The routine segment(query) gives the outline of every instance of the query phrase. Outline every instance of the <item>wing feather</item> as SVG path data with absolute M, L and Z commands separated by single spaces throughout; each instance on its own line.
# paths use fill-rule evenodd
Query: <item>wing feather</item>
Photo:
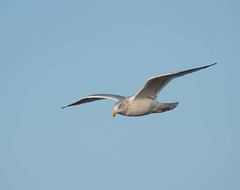
M 109 94 L 93 94 L 95 95 L 91 95 L 80 99 L 74 102 L 73 103 L 66 106 L 62 107 L 62 109 L 68 107 L 77 105 L 91 102 L 105 99 L 111 99 L 117 101 L 121 100 L 121 99 L 125 98 L 124 96 Z
M 142 88 L 134 97 L 134 99 L 141 98 L 148 98 L 155 99 L 157 98 L 157 94 L 172 80 L 175 78 L 191 73 L 201 70 L 214 65 L 218 63 L 215 63 L 213 64 L 201 67 L 183 71 L 171 73 L 161 75 L 153 77 L 150 78 Z

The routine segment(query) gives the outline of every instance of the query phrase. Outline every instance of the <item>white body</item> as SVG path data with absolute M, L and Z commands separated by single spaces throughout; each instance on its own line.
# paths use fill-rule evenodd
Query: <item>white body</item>
M 125 105 L 125 109 L 121 111 L 118 110 L 118 106 L 119 102 L 116 103 L 114 107 L 114 111 L 115 111 L 122 115 L 129 116 L 141 116 L 153 113 L 159 113 L 171 110 L 175 108 L 178 104 L 178 102 L 174 103 L 161 103 L 149 98 L 139 99 L 134 99 L 134 95 L 130 97 L 125 98 L 121 100 L 120 99 L 120 103 Z

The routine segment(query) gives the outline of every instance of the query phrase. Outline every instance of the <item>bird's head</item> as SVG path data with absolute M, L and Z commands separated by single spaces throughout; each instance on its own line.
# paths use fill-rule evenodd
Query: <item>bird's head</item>
M 120 101 L 116 103 L 113 108 L 114 109 L 113 116 L 114 118 L 116 115 L 117 114 L 123 114 L 123 116 L 126 112 L 126 108 L 127 109 L 124 103 L 125 102 Z

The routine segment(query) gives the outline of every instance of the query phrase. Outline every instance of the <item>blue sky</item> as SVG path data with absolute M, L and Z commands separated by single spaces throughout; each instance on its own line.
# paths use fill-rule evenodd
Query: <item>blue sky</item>
M 1 0 L 0 5 L 0 65 L 0 83 L 1 87 L 0 100 L 0 189 L 9 190 L 75 189 L 96 190 L 147 189 L 186 190 L 239 189 L 240 162 L 239 118 L 240 22 L 239 1 L 69 1 L 28 1 L 9 1 Z M 161 114 L 154 114 L 142 117 L 126 117 L 119 115 L 112 119 L 114 101 L 106 100 L 61 110 L 60 107 L 68 104 L 82 97 L 97 93 L 113 93 L 126 96 L 135 94 L 151 76 L 203 66 L 216 62 L 219 63 L 208 69 L 173 80 L 158 96 L 159 102 L 181 102 L 175 110 Z

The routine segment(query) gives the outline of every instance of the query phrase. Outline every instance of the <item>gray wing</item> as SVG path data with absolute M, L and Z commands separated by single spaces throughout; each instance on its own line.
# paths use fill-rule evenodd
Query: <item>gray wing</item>
M 173 79 L 184 75 L 198 71 L 214 65 L 218 63 L 215 63 L 213 64 L 201 67 L 183 71 L 171 73 L 161 75 L 153 77 L 151 77 L 138 93 L 134 96 L 134 99 L 141 98 L 148 98 L 155 99 L 157 98 L 157 94 Z
M 74 102 L 73 103 L 66 106 L 62 107 L 62 109 L 70 106 L 73 106 L 81 104 L 90 102 L 104 99 L 111 99 L 117 101 L 121 100 L 121 99 L 125 98 L 124 96 L 109 94 L 93 94 L 95 95 L 91 95 L 80 99 Z

